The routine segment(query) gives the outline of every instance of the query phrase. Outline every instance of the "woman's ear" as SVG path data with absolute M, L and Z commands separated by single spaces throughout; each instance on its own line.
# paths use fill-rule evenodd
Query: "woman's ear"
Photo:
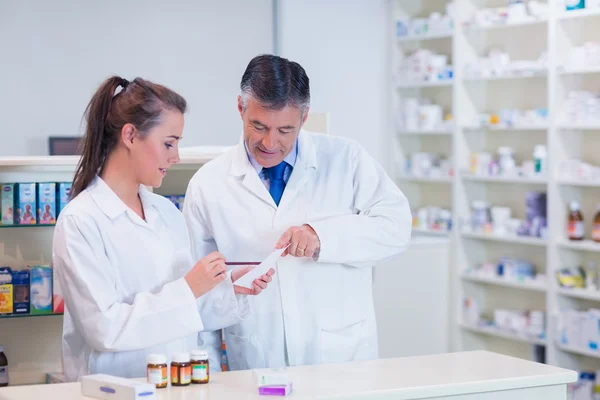
M 126 147 L 130 148 L 137 134 L 137 131 L 134 125 L 128 123 L 124 125 L 121 131 L 121 140 Z

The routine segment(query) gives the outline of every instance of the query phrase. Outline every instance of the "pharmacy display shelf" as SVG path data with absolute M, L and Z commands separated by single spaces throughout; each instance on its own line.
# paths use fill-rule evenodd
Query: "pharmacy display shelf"
M 53 227 L 56 225 L 54 224 L 24 224 L 4 225 L 0 224 L 0 229 L 12 228 L 12 229 L 33 228 L 49 227 Z
M 463 180 L 467 181 L 480 182 L 501 183 L 520 184 L 546 185 L 548 183 L 548 179 L 543 177 L 526 177 L 494 176 L 483 176 L 465 173 L 463 173 L 462 176 Z
M 549 21 L 545 19 L 537 19 L 534 20 L 512 23 L 496 24 L 484 26 L 474 24 L 472 25 L 465 25 L 464 29 L 466 33 L 485 31 L 496 30 L 509 29 L 517 27 L 540 26 L 545 26 Z
M 480 334 L 488 335 L 510 340 L 534 344 L 545 346 L 547 341 L 545 339 L 518 334 L 512 332 L 499 329 L 495 327 L 481 326 L 474 326 L 464 323 L 459 326 L 464 330 L 465 330 Z
M 491 276 L 486 276 L 478 274 L 470 273 L 463 273 L 460 277 L 464 280 L 484 284 L 500 286 L 518 289 L 541 292 L 547 292 L 547 287 L 545 282 L 540 282 L 528 281 L 522 282 L 513 280 L 509 280 L 504 278 Z
M 595 242 L 591 240 L 583 240 L 573 241 L 563 237 L 557 240 L 557 245 L 560 247 L 574 250 L 578 250 L 590 252 L 600 252 L 600 243 Z
M 596 66 L 598 67 L 594 67 L 575 69 L 560 67 L 558 69 L 558 73 L 563 76 L 578 75 L 593 74 L 600 73 L 600 66 Z
M 433 130 L 416 130 L 400 131 L 399 130 L 398 135 L 403 136 L 416 136 L 421 135 L 425 136 L 442 135 L 451 135 L 453 134 L 453 130 L 441 129 L 435 129 Z
M 30 318 L 45 317 L 62 316 L 65 314 L 61 313 L 52 313 L 50 314 L 0 314 L 0 319 L 13 319 Z
M 558 129 L 565 131 L 570 130 L 591 131 L 600 131 L 600 124 L 560 124 Z
M 445 237 L 450 236 L 451 232 L 427 228 L 423 228 L 413 227 L 412 229 L 412 233 L 421 234 L 425 235 L 440 236 Z
M 547 246 L 547 241 L 543 238 L 523 236 L 511 235 L 499 235 L 491 233 L 480 233 L 469 231 L 464 231 L 460 234 L 465 238 L 498 242 L 537 246 Z
M 0 168 L 9 172 L 11 168 L 23 170 L 28 169 L 35 171 L 42 167 L 44 171 L 64 171 L 62 170 L 72 171 L 76 168 L 80 158 L 79 156 L 26 156 L 22 157 L 0 157 Z M 171 167 L 175 169 L 180 169 L 197 168 L 198 165 L 204 164 L 227 151 L 232 147 L 228 146 L 202 146 L 188 149 L 184 148 L 180 148 L 180 162 Z
M 390 146 L 391 166 L 405 161 L 406 154 L 414 151 L 437 152 L 448 149 L 455 175 L 448 186 L 452 193 L 451 206 L 454 232 L 450 235 L 452 251 L 451 269 L 452 273 L 453 312 L 450 318 L 452 330 L 451 351 L 486 349 L 486 333 L 491 336 L 515 337 L 507 333 L 481 327 L 467 327 L 483 334 L 476 338 L 461 328 L 464 298 L 469 297 L 485 305 L 492 303 L 511 304 L 516 289 L 501 282 L 489 280 L 472 283 L 476 278 L 462 275 L 464 266 L 507 255 L 521 257 L 544 266 L 547 277 L 553 277 L 555 272 L 564 266 L 564 258 L 590 256 L 600 252 L 600 244 L 590 241 L 572 242 L 565 240 L 566 204 L 571 200 L 570 196 L 592 197 L 600 183 L 562 179 L 555 167 L 561 159 L 588 158 L 593 162 L 593 156 L 583 156 L 594 150 L 586 147 L 588 140 L 596 140 L 593 136 L 600 133 L 600 118 L 584 120 L 580 123 L 563 119 L 568 93 L 572 90 L 590 90 L 596 92 L 600 81 L 600 66 L 576 68 L 568 60 L 574 49 L 592 41 L 599 42 L 594 24 L 599 21 L 600 9 L 562 12 L 556 0 L 549 0 L 547 18 L 516 24 L 481 26 L 464 24 L 462 18 L 472 16 L 475 8 L 496 7 L 495 2 L 458 1 L 453 3 L 456 18 L 452 41 L 416 42 L 414 47 L 403 46 L 390 39 L 390 72 L 400 71 L 399 63 L 410 49 L 418 46 L 446 56 L 454 71 L 453 80 L 426 84 L 407 82 L 399 87 L 397 77 L 389 78 L 391 126 L 398 120 L 402 97 L 420 97 L 429 102 L 442 105 L 445 114 L 452 114 L 454 130 L 434 139 L 419 135 L 412 139 L 396 138 L 400 132 L 389 130 L 394 146 Z M 511 189 L 520 197 L 533 190 L 547 192 L 547 231 L 544 238 L 483 234 L 470 231 L 469 218 L 473 200 L 484 199 L 493 204 L 511 205 L 515 216 L 528 215 L 524 198 L 512 198 Z M 480 151 L 493 152 L 495 147 L 509 146 L 526 161 L 532 159 L 531 150 L 537 144 L 546 144 L 549 176 L 536 178 L 482 177 L 469 175 L 464 163 L 469 160 L 472 153 Z M 533 63 L 534 76 L 513 75 L 479 79 L 474 75 L 467 75 L 468 67 L 485 57 L 493 49 L 501 49 L 513 60 L 536 60 L 545 51 L 547 64 L 541 73 Z M 546 315 L 547 343 L 546 357 L 549 364 L 570 368 L 556 343 L 556 316 L 552 312 L 568 297 L 582 292 L 566 293 L 547 278 L 544 295 Z M 447 1 L 433 2 L 426 0 L 392 0 L 390 34 L 394 36 L 397 18 L 425 17 L 432 12 L 444 13 Z M 528 124 L 515 126 L 508 123 L 493 125 L 480 116 L 495 114 L 502 121 L 511 115 L 507 110 L 517 110 L 524 116 L 533 109 L 545 109 L 548 115 L 525 120 Z M 414 193 L 429 204 L 445 187 L 423 183 Z M 514 355 L 516 350 L 510 342 L 494 343 L 494 350 Z M 524 295 L 539 295 L 520 286 Z M 530 351 L 523 349 L 522 358 L 531 358 Z M 535 40 L 522 41 L 528 31 Z M 577 136 L 570 143 L 570 135 Z M 493 75 L 484 71 L 480 75 Z
M 600 8 L 596 8 L 594 9 L 586 9 L 566 11 L 559 13 L 557 17 L 558 20 L 569 20 L 581 18 L 594 17 L 600 16 Z
M 29 315 L 0 315 L 0 335 L 2 343 L 10 354 L 11 372 L 11 384 L 35 384 L 45 382 L 46 373 L 61 371 L 62 367 L 60 350 L 61 346 L 63 317 L 59 314 Z M 64 181 L 71 180 L 80 158 L 76 156 L 43 156 L 39 157 L 0 157 L 0 182 L 25 182 Z M 52 226 L 30 225 L 22 225 L 6 226 L 0 225 L 0 229 L 15 229 L 0 236 L 0 252 L 4 251 L 4 264 L 11 266 L 13 261 L 28 263 L 32 261 L 47 263 L 51 258 L 51 244 L 53 232 Z M 180 163 L 167 173 L 163 181 L 163 190 L 173 190 L 172 194 L 184 194 L 191 175 L 204 164 L 232 147 L 195 147 L 180 149 Z M 44 351 L 32 354 L 31 343 L 44 342 Z M 18 235 L 19 229 L 33 229 Z M 27 243 L 17 243 L 18 240 L 27 240 Z
M 600 301 L 600 291 L 596 291 L 584 289 L 576 288 L 558 288 L 557 291 L 558 294 L 568 297 L 581 299 L 595 301 Z
M 502 126 L 488 126 L 474 127 L 466 126 L 462 127 L 462 130 L 468 132 L 478 132 L 482 131 L 497 132 L 517 132 L 524 131 L 522 132 L 532 131 L 539 132 L 548 130 L 548 126 L 546 125 L 537 126 L 533 125 L 524 125 L 522 126 L 512 126 L 508 127 Z
M 600 351 L 595 351 L 586 349 L 582 349 L 577 347 L 565 345 L 560 343 L 556 343 L 557 348 L 563 351 L 574 354 L 581 355 L 593 358 L 600 358 Z
M 397 42 L 401 43 L 419 41 L 437 40 L 444 39 L 453 39 L 453 33 L 442 33 L 441 34 L 437 34 L 415 35 L 410 35 L 404 36 L 397 38 Z
M 422 81 L 404 82 L 400 82 L 397 84 L 397 88 L 400 89 L 424 88 L 432 87 L 451 88 L 453 84 L 453 80 L 447 79 L 449 80 L 433 81 Z
M 433 183 L 448 184 L 452 183 L 452 176 L 428 177 L 403 176 L 400 176 L 398 179 L 403 182 L 427 183 Z
M 600 181 L 590 181 L 578 179 L 566 179 L 562 178 L 557 180 L 557 183 L 560 185 L 572 186 L 591 187 L 600 187 Z
M 542 70 L 538 71 L 533 71 L 530 73 L 521 74 L 503 75 L 494 76 L 478 77 L 467 77 L 463 80 L 466 82 L 490 82 L 499 81 L 514 80 L 533 79 L 537 79 L 546 78 L 548 74 L 546 70 Z

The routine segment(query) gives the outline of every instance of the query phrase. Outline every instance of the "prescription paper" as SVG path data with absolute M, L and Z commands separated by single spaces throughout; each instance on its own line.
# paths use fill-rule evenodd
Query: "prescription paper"
M 279 259 L 282 253 L 286 250 L 287 246 L 282 249 L 276 250 L 267 257 L 264 261 L 237 280 L 233 284 L 237 286 L 247 287 L 245 288 L 253 289 L 253 281 L 258 278 L 267 273 L 271 269 L 275 269 L 277 260 Z

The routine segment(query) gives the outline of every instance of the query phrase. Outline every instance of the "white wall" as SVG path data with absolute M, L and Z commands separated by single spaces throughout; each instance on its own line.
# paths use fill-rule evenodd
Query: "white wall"
M 272 0 L 172 0 L 85 1 L 73 0 L 1 0 L 0 8 L 0 134 L 3 144 L 0 148 L 0 155 L 47 155 L 47 137 L 51 135 L 75 135 L 79 133 L 82 114 L 93 92 L 105 77 L 111 74 L 118 74 L 129 79 L 139 76 L 167 85 L 184 96 L 189 104 L 183 145 L 227 145 L 236 143 L 241 133 L 236 100 L 243 71 L 251 58 L 260 53 L 272 53 L 273 47 Z
M 279 0 L 279 54 L 299 63 L 305 68 L 310 79 L 312 110 L 322 112 L 330 112 L 331 122 L 331 134 L 356 139 L 386 167 L 390 139 L 388 109 L 390 94 L 388 65 L 389 27 L 388 0 Z

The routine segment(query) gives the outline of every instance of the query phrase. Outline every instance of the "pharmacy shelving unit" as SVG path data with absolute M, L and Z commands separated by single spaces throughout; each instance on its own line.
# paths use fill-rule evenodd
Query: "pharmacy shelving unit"
M 45 383 L 45 373 L 61 372 L 61 341 L 63 317 L 59 314 L 45 315 L 0 316 L 0 341 L 4 346 L 10 365 L 10 385 Z M 40 226 L 17 226 L 4 226 L 0 231 L 0 263 L 19 269 L 29 264 L 49 264 L 51 259 L 51 246 L 54 229 L 52 225 Z M 18 182 L 71 181 L 79 158 L 72 156 L 52 156 L 48 157 L 0 157 L 0 182 Z M 170 169 L 164 179 L 162 187 L 153 191 L 161 194 L 184 194 L 190 178 L 202 165 L 222 153 L 226 148 L 214 147 L 198 148 L 193 154 L 181 156 L 181 162 Z
M 452 155 L 453 128 L 448 129 L 406 130 L 398 126 L 397 115 L 394 115 L 394 140 L 395 146 L 391 147 L 394 164 L 393 174 L 398 184 L 407 196 L 414 211 L 420 207 L 437 207 L 450 210 L 452 205 L 452 187 L 455 177 L 450 175 L 431 177 L 410 176 L 406 172 L 407 156 L 417 152 L 424 152 L 440 154 L 447 157 Z M 449 79 L 435 82 L 404 82 L 396 80 L 393 86 L 391 98 L 395 109 L 400 108 L 400 100 L 407 97 L 418 98 L 426 98 L 442 106 L 445 114 L 453 114 L 452 96 L 455 81 Z M 453 33 L 442 32 L 438 34 L 425 34 L 417 36 L 408 36 L 395 39 L 393 44 L 392 65 L 399 65 L 401 54 L 406 54 L 418 48 L 426 48 L 440 54 L 448 55 L 450 65 L 452 61 L 452 51 Z M 432 12 L 444 10 L 444 1 L 428 1 L 423 4 L 413 1 L 392 2 L 392 11 L 396 18 L 410 18 L 416 15 L 425 16 Z M 449 236 L 448 232 L 423 227 L 413 229 L 413 236 Z
M 600 165 L 600 124 L 564 122 L 561 112 L 565 109 L 567 93 L 572 90 L 600 91 L 600 68 L 569 68 L 566 58 L 572 48 L 600 39 L 600 10 L 563 11 L 556 0 L 548 0 L 548 17 L 532 22 L 507 26 L 467 27 L 460 24 L 478 8 L 505 7 L 507 2 L 498 0 L 455 0 L 455 28 L 452 36 L 419 41 L 407 38 L 392 43 L 392 73 L 397 66 L 399 50 L 410 44 L 439 51 L 448 50 L 455 71 L 451 86 L 427 86 L 416 89 L 405 83 L 400 89 L 393 79 L 392 117 L 396 117 L 399 98 L 417 95 L 440 101 L 453 113 L 455 128 L 450 132 L 394 132 L 394 141 L 399 144 L 392 155 L 397 171 L 402 171 L 406 154 L 416 151 L 446 151 L 453 160 L 454 176 L 447 182 L 434 184 L 426 179 L 400 179 L 402 173 L 398 172 L 399 186 L 406 191 L 413 210 L 422 206 L 451 206 L 453 213 L 451 293 L 455 301 L 455 311 L 451 318 L 451 350 L 485 349 L 529 359 L 538 359 L 540 347 L 544 348 L 545 362 L 567 368 L 600 370 L 600 352 L 560 345 L 554 328 L 558 311 L 567 308 L 582 310 L 600 307 L 600 291 L 559 289 L 554 273 L 561 268 L 585 265 L 589 260 L 600 264 L 600 244 L 590 240 L 591 222 L 600 198 L 600 181 L 586 181 L 564 178 L 560 171 L 561 162 L 571 159 L 580 159 L 593 165 Z M 533 190 L 547 192 L 548 231 L 545 239 L 469 232 L 470 205 L 473 200 L 486 200 L 493 206 L 506 206 L 512 208 L 512 218 L 524 219 L 525 214 L 525 193 Z M 531 178 L 477 176 L 469 172 L 470 154 L 486 150 L 494 155 L 499 145 L 512 147 L 518 160 L 531 160 L 536 144 L 545 144 L 549 154 L 548 174 Z M 487 317 L 496 308 L 542 310 L 546 312 L 546 332 L 544 338 L 529 338 L 487 327 L 467 325 L 463 316 L 463 298 L 476 298 Z M 473 79 L 464 75 L 465 67 L 492 48 L 500 48 L 514 59 L 535 60 L 545 50 L 548 66 L 524 75 Z M 468 275 L 471 266 L 494 260 L 506 255 L 526 259 L 536 266 L 537 272 L 545 274 L 546 280 L 524 284 L 495 278 Z M 478 114 L 495 112 L 502 109 L 547 108 L 549 116 L 547 123 L 527 126 L 472 126 Z M 392 20 L 402 16 L 425 17 L 435 11 L 443 13 L 446 2 L 430 0 L 391 0 L 393 7 Z M 566 239 L 566 220 L 568 205 L 572 199 L 580 202 L 586 223 L 586 240 L 575 242 Z M 425 230 L 416 230 L 415 234 L 430 234 Z M 452 193 L 450 201 L 446 196 L 448 189 Z

